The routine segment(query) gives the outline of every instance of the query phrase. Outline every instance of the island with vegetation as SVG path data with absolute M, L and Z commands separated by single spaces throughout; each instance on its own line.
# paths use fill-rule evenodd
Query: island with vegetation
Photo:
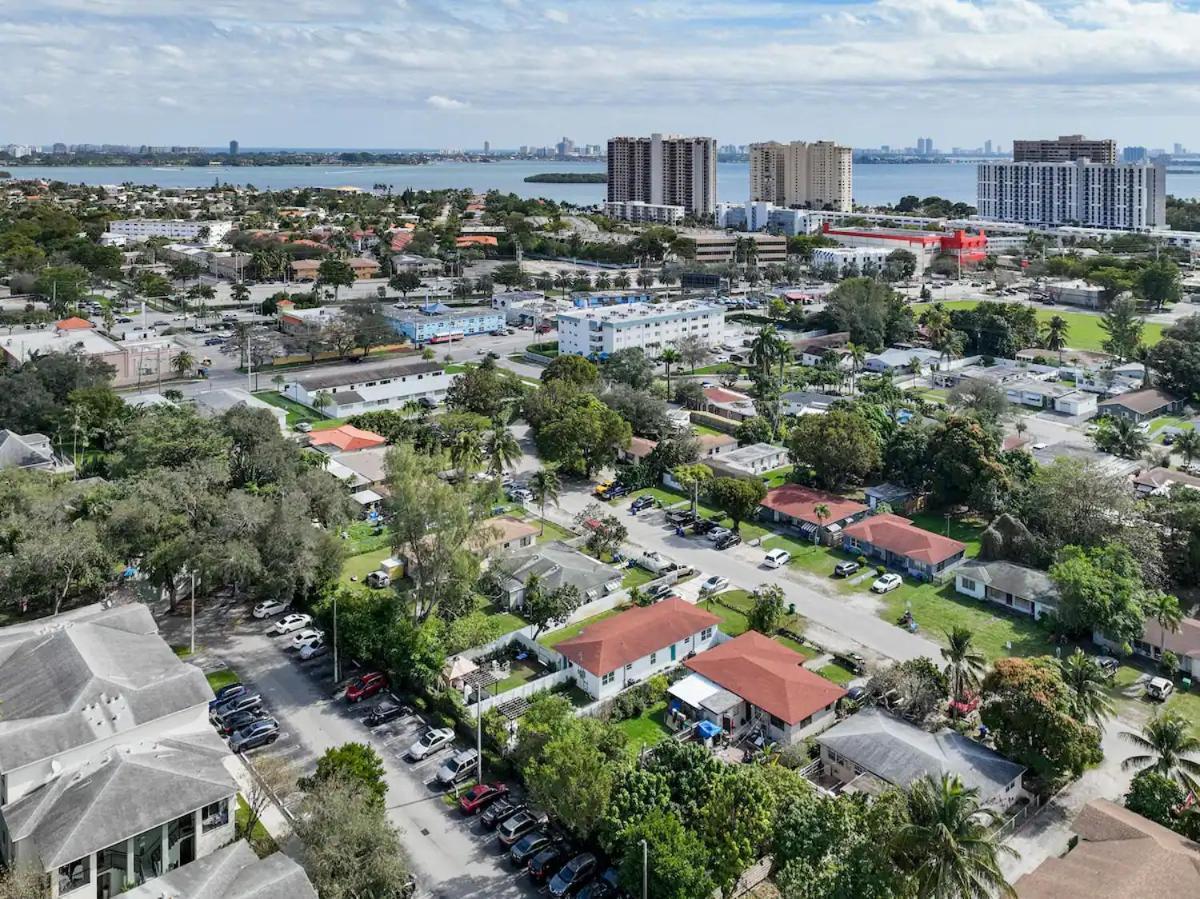
M 526 183 L 577 183 L 581 184 L 602 183 L 607 183 L 607 174 L 603 172 L 562 172 L 560 173 L 540 173 L 527 176 L 523 179 Z

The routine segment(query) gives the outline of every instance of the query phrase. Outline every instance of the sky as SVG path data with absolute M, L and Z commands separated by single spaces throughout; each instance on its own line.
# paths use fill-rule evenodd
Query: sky
M 609 136 L 657 131 L 713 136 L 722 144 L 769 140 L 831 139 L 857 146 L 910 146 L 927 135 L 941 148 L 1077 133 L 1151 147 L 1200 146 L 1200 0 L 860 0 L 317 0 L 0 0 L 0 143 L 100 142 L 218 146 L 237 138 L 243 146 L 478 148 L 552 144 L 565 134 L 579 143 L 603 143 Z

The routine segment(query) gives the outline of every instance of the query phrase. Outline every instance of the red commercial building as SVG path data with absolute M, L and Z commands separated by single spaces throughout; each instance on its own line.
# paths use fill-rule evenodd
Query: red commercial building
M 888 247 L 892 249 L 907 249 L 917 257 L 918 272 L 923 271 L 937 255 L 947 254 L 961 260 L 963 265 L 972 265 L 985 260 L 988 240 L 986 233 L 971 234 L 960 229 L 950 233 L 944 232 L 913 231 L 901 229 L 848 229 L 834 228 L 827 221 L 822 228 L 823 235 L 846 247 Z

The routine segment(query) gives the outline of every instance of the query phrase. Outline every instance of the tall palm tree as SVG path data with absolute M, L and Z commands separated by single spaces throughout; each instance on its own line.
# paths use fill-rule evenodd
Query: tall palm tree
M 914 876 L 917 885 L 916 894 L 925 899 L 987 899 L 994 896 L 1015 897 L 1017 893 L 1001 873 L 998 857 L 1002 853 L 1016 857 L 1017 853 L 998 838 L 993 827 L 997 820 L 996 813 L 980 804 L 978 788 L 966 788 L 957 776 L 944 774 L 938 779 L 927 776 L 914 782 L 907 792 L 907 821 L 895 835 L 895 848 L 902 865 Z
M 1121 736 L 1140 750 L 1142 754 L 1131 756 L 1122 762 L 1122 770 L 1138 770 L 1151 769 L 1162 775 L 1175 778 L 1186 788 L 1192 790 L 1198 789 L 1197 780 L 1200 776 L 1200 761 L 1190 757 L 1200 753 L 1200 740 L 1192 730 L 1189 720 L 1176 711 L 1166 710 L 1152 718 L 1142 729 L 1141 733 L 1122 732 Z
M 333 404 L 333 398 L 328 391 L 319 391 L 312 397 L 311 405 L 317 412 L 323 415 L 323 410 Z
M 545 516 L 545 508 L 548 501 L 557 506 L 560 494 L 561 484 L 556 469 L 552 467 L 543 467 L 531 476 L 529 482 L 529 488 L 533 496 L 534 501 L 538 503 L 540 511 L 540 528 L 539 535 L 544 534 Z
M 489 456 L 489 471 L 497 477 L 501 476 L 505 469 L 511 468 L 520 460 L 522 453 L 519 443 L 512 433 L 506 426 L 493 427 L 487 441 L 487 449 Z
M 776 328 L 770 324 L 761 328 L 751 344 L 749 360 L 754 367 L 759 369 L 764 376 L 768 374 L 770 369 L 779 358 L 784 342 L 778 335 Z
M 1107 693 L 1107 679 L 1100 667 L 1083 651 L 1077 648 L 1072 654 L 1057 662 L 1061 677 L 1071 692 L 1071 708 L 1073 716 L 1078 720 L 1101 727 L 1104 720 L 1113 714 L 1113 707 Z
M 679 352 L 673 347 L 667 347 L 659 354 L 659 360 L 664 366 L 666 379 L 667 397 L 672 396 L 671 391 L 671 366 L 679 364 L 683 361 Z
M 1184 617 L 1179 601 L 1176 596 L 1156 590 L 1147 593 L 1142 602 L 1143 608 L 1146 615 L 1154 620 L 1160 627 L 1160 660 L 1165 650 L 1165 637 L 1168 632 L 1177 632 Z
M 624 290 L 629 288 L 631 283 L 628 273 L 624 271 L 620 271 L 614 276 L 613 285 L 616 289 Z
M 608 274 L 604 272 L 597 273 L 594 284 L 597 290 L 608 290 L 611 286 L 611 279 Z
M 574 277 L 570 272 L 563 270 L 556 273 L 554 277 L 554 285 L 562 290 L 563 297 L 565 300 L 567 290 L 571 287 Z
M 827 504 L 821 503 L 816 503 L 813 508 L 813 513 L 817 520 L 818 526 L 817 531 L 814 532 L 814 544 L 818 543 L 820 538 L 820 531 L 824 524 L 831 516 L 831 512 Z
M 1096 434 L 1097 442 L 1104 450 L 1127 459 L 1138 459 L 1149 446 L 1149 438 L 1132 420 L 1124 418 L 1110 418 Z
M 1186 464 L 1190 465 L 1194 458 L 1200 456 L 1200 431 L 1193 429 L 1188 429 L 1182 431 L 1176 438 L 1173 448 L 1182 455 Z
M 181 350 L 171 361 L 171 368 L 181 377 L 190 371 L 195 367 L 196 363 L 195 357 L 188 350 Z
M 456 437 L 450 447 L 450 456 L 452 464 L 461 477 L 472 473 L 477 470 L 482 460 L 482 449 L 479 434 L 471 430 L 463 430 Z
M 947 662 L 945 673 L 951 686 L 951 698 L 958 701 L 968 689 L 976 688 L 979 683 L 979 676 L 985 668 L 986 660 L 973 643 L 973 633 L 969 628 L 958 626 L 947 632 L 947 646 L 941 649 L 942 658 Z
M 1059 363 L 1062 364 L 1062 354 L 1066 347 L 1066 341 L 1069 331 L 1069 323 L 1060 315 L 1055 315 L 1043 325 L 1042 342 L 1045 348 L 1058 353 Z

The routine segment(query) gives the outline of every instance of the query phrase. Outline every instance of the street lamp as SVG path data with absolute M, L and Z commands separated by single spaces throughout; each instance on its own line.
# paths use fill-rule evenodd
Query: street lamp
M 338 654 L 337 629 L 337 595 L 335 591 L 333 594 L 333 657 L 335 684 L 340 681 L 340 674 Z
M 643 855 L 642 899 L 648 899 L 648 842 L 644 839 L 640 839 Z
M 476 699 L 477 721 L 477 771 L 476 782 L 482 784 L 483 782 L 482 767 L 482 689 L 474 685 L 467 683 L 468 696 L 472 696 Z

